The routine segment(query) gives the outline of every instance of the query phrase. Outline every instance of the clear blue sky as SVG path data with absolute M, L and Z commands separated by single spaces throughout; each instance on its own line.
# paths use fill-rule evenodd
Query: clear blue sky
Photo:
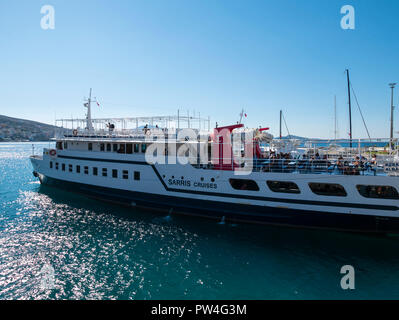
M 248 126 L 270 126 L 274 134 L 278 133 L 279 109 L 284 111 L 291 134 L 313 137 L 333 137 L 333 101 L 336 93 L 340 136 L 347 138 L 348 126 L 346 81 L 344 70 L 350 68 L 352 81 L 371 133 L 372 137 L 387 137 L 389 133 L 390 91 L 387 83 L 399 80 L 399 1 L 293 0 L 256 1 L 216 0 L 81 0 L 24 0 L 0 0 L 0 114 L 52 123 L 55 117 L 83 117 L 82 100 L 91 86 L 102 106 L 94 108 L 94 117 L 175 114 L 178 107 L 197 111 L 222 125 L 237 122 L 241 108 L 246 109 Z M 356 9 L 356 30 L 342 30 L 340 8 L 348 3 Z M 55 7 L 55 30 L 41 30 L 41 7 L 47 3 Z M 366 136 L 356 104 L 353 102 L 353 118 L 354 138 Z M 396 112 L 396 131 L 399 131 L 399 112 Z M 399 105 L 399 87 L 394 104 Z

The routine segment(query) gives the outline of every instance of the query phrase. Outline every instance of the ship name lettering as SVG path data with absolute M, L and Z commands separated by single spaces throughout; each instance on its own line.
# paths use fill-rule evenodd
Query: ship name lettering
M 168 182 L 169 185 L 183 186 L 190 187 L 191 185 L 191 181 L 185 180 L 169 179 Z
M 198 182 L 194 182 L 194 187 L 204 188 L 211 189 L 217 189 L 217 184 L 215 183 L 208 183 Z

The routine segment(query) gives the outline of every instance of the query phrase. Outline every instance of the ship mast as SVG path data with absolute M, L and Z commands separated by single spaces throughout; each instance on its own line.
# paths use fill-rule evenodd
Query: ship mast
M 87 123 L 86 127 L 89 132 L 92 132 L 94 130 L 92 122 L 91 111 L 91 104 L 92 100 L 91 98 L 92 92 L 92 88 L 90 88 L 89 98 L 88 99 L 86 103 L 84 103 L 84 106 L 88 109 L 87 114 L 87 118 L 86 116 Z

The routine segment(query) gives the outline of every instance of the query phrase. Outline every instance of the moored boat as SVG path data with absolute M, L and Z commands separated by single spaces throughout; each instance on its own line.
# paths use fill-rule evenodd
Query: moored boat
M 209 119 L 198 119 L 199 128 L 193 128 L 193 119 L 189 117 L 165 117 L 114 119 L 92 119 L 89 111 L 85 128 L 71 128 L 55 137 L 56 147 L 44 149 L 42 155 L 30 157 L 35 173 L 41 183 L 60 187 L 96 198 L 135 207 L 148 208 L 164 212 L 187 214 L 228 221 L 376 233 L 397 233 L 399 229 L 399 181 L 396 175 L 398 165 L 397 161 L 360 153 L 355 148 L 353 153 L 332 157 L 328 152 L 321 154 L 312 149 L 285 153 L 280 150 L 281 141 L 274 140 L 266 128 L 247 129 L 241 123 L 209 130 Z M 136 124 L 134 129 L 126 129 L 125 121 Z M 208 130 L 204 130 L 201 120 L 208 124 Z M 152 122 L 140 127 L 139 122 Z M 90 112 L 90 98 L 87 106 Z M 188 126 L 181 125 L 185 120 Z M 103 127 L 96 129 L 95 124 Z M 73 120 L 75 124 L 82 120 Z M 119 129 L 118 123 L 123 123 Z

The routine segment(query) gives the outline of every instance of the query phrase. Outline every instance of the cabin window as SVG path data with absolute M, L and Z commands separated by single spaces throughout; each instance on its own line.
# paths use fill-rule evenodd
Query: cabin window
M 107 168 L 103 168 L 102 171 L 102 175 L 103 177 L 107 177 Z
M 84 169 L 84 174 L 87 174 L 85 175 L 89 174 L 89 170 L 88 166 L 85 166 Z
M 73 168 L 72 164 L 69 164 L 68 169 L 69 167 L 69 172 L 73 173 L 71 172 L 73 172 Z
M 119 148 L 117 152 L 119 153 L 123 153 L 123 155 L 126 151 L 125 144 L 119 144 Z
M 279 193 L 294 193 L 299 194 L 300 192 L 298 185 L 293 182 L 279 181 L 267 181 L 267 184 L 271 191 Z
M 118 178 L 118 170 L 117 169 L 113 169 L 112 172 L 112 177 L 114 178 Z
M 127 144 L 126 147 L 126 153 L 128 154 L 132 154 L 133 153 L 132 150 L 132 144 Z
M 55 165 L 56 170 L 60 169 L 59 168 L 59 163 L 57 161 Z
M 93 147 L 92 148 L 92 143 L 88 143 L 88 150 L 91 151 L 92 151 Z
M 68 147 L 68 146 L 67 142 L 64 142 L 64 149 L 67 149 Z
M 98 168 L 97 167 L 93 167 L 93 175 L 96 176 L 98 175 Z
M 140 172 L 136 171 L 134 173 L 134 180 L 139 181 L 140 179 Z
M 259 191 L 259 187 L 255 181 L 247 179 L 229 179 L 229 181 L 232 187 L 237 190 L 258 191 Z
M 62 142 L 57 142 L 56 145 L 56 149 L 58 150 L 62 150 L 63 149 L 62 146 Z
M 144 153 L 145 153 L 147 148 L 147 144 L 142 144 L 141 147 L 141 152 Z
M 62 166 L 62 171 L 65 171 L 66 165 L 65 167 L 65 163 L 63 163 Z
M 80 173 L 80 165 L 77 165 L 76 168 L 76 172 L 79 173 Z
M 53 163 L 54 162 L 50 161 L 50 166 L 51 170 L 53 167 Z
M 109 142 L 107 145 L 107 152 L 110 152 L 111 150 L 111 145 Z
M 397 189 L 391 186 L 387 186 L 367 185 L 357 185 L 358 192 L 364 197 L 368 198 L 389 199 L 399 200 L 399 195 Z
M 117 152 L 118 150 L 118 144 L 113 144 L 113 152 Z
M 123 170 L 123 179 L 128 179 L 129 173 L 128 175 L 128 170 Z
M 318 183 L 309 183 L 309 186 L 313 193 L 324 196 L 339 196 L 343 197 L 347 196 L 347 194 L 343 186 L 342 186 L 338 184 Z
M 134 153 L 139 153 L 139 144 L 134 144 Z
M 100 145 L 100 151 L 105 151 L 105 145 L 106 144 L 102 143 Z

